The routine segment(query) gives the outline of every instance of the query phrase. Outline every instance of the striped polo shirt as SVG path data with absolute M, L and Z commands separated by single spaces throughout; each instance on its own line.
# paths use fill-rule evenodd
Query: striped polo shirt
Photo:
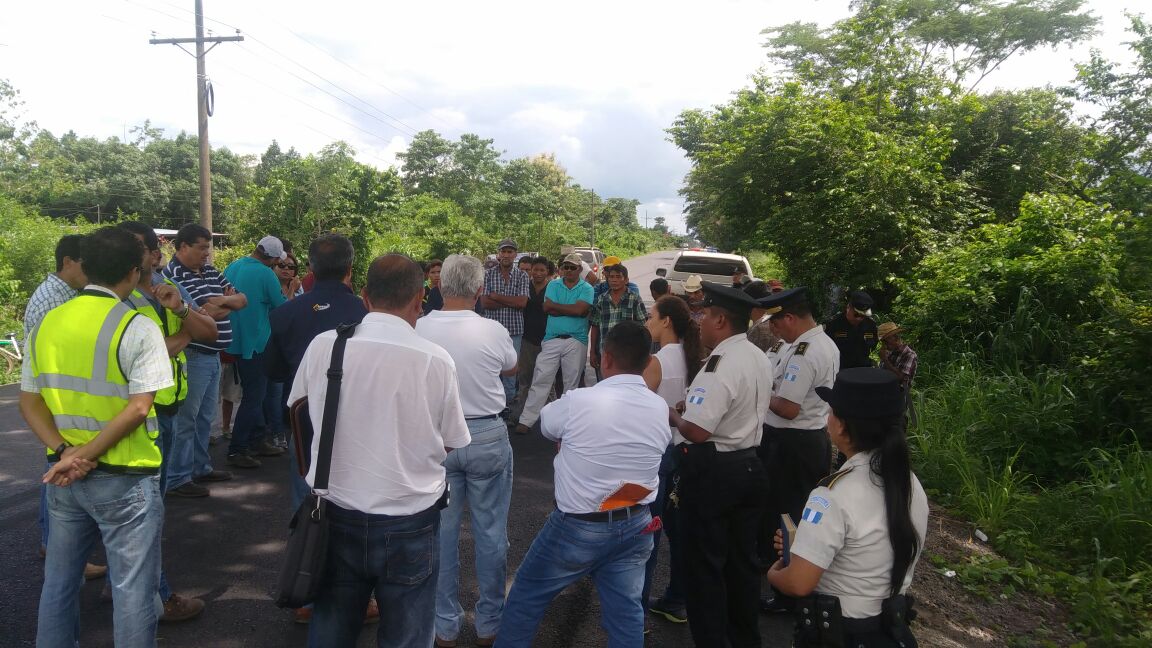
M 211 265 L 204 265 L 200 272 L 193 271 L 181 263 L 177 258 L 173 257 L 163 271 L 163 275 L 180 285 L 192 298 L 198 306 L 204 306 L 210 297 L 223 296 L 225 290 L 233 287 L 226 278 Z M 214 354 L 227 349 L 232 339 L 232 329 L 230 319 L 216 320 L 218 332 L 217 340 L 210 344 L 191 342 L 188 348 L 205 353 Z

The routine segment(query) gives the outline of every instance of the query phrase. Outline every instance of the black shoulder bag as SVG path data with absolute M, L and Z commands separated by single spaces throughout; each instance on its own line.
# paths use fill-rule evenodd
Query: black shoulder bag
M 345 324 L 337 328 L 337 337 L 333 347 L 330 367 L 327 373 L 328 383 L 321 428 L 315 477 L 312 491 L 301 504 L 290 523 L 285 559 L 279 578 L 276 601 L 279 607 L 298 608 L 313 602 L 318 592 L 324 574 L 329 533 L 329 520 L 326 501 L 319 494 L 327 489 L 331 464 L 337 410 L 341 387 L 343 357 L 347 341 L 354 333 L 357 324 Z M 303 419 L 310 437 L 311 423 L 306 416 L 293 417 L 293 428 Z M 294 429 L 294 434 L 298 437 L 303 430 Z M 306 405 L 297 409 L 295 403 L 293 409 L 306 411 Z

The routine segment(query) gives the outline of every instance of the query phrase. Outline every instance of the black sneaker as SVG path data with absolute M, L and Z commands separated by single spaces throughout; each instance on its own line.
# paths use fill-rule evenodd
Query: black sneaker
M 231 454 L 227 458 L 228 465 L 239 468 L 258 468 L 262 465 L 261 462 L 256 459 L 245 454 Z
M 649 606 L 649 611 L 660 616 L 673 623 L 683 624 L 688 621 L 685 605 L 671 603 L 662 597 L 651 602 Z
M 262 457 L 276 457 L 284 454 L 285 450 L 271 444 L 267 440 L 262 440 L 261 443 L 257 444 L 250 448 L 249 455 L 254 455 Z

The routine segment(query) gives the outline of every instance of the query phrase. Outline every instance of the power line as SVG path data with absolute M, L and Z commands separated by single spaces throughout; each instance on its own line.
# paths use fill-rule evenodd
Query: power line
M 407 135 L 414 135 L 416 130 L 399 120 L 382 111 L 376 110 L 396 122 L 399 126 L 390 123 L 351 103 L 339 96 L 303 77 L 279 65 L 260 56 L 249 48 L 241 47 L 253 56 L 264 61 L 269 64 L 337 100 L 353 109 L 386 126 Z M 256 43 L 256 38 L 249 37 Z M 370 105 L 358 98 L 361 102 Z M 340 87 L 328 82 L 335 87 Z

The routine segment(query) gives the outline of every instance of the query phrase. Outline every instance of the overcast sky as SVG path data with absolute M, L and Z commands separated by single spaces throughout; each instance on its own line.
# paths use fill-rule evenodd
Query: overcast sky
M 381 167 L 391 165 L 415 132 L 432 128 L 451 140 L 468 131 L 491 139 L 506 159 L 551 152 L 577 182 L 603 195 L 640 199 L 639 219 L 664 215 L 674 230 L 684 231 L 678 190 L 689 165 L 664 132 L 682 110 L 721 104 L 764 64 L 762 28 L 800 20 L 828 24 L 849 14 L 848 0 L 700 0 L 695 2 L 635 0 L 560 2 L 508 0 L 424 2 L 205 0 L 206 27 L 216 35 L 232 35 L 239 27 L 247 41 L 221 44 L 207 56 L 207 69 L 215 90 L 215 115 L 210 121 L 210 141 L 241 153 L 261 153 L 273 139 L 308 154 L 339 138 L 353 144 L 361 161 Z M 147 119 L 170 134 L 196 131 L 195 59 L 171 45 L 148 45 L 148 38 L 194 36 L 193 0 L 40 0 L 8 3 L 0 30 L 0 75 L 21 91 L 28 117 L 58 136 L 70 129 L 83 136 L 116 137 Z M 982 85 L 982 89 L 1066 83 L 1089 51 L 1087 45 L 1016 59 Z M 1089 0 L 1090 9 L 1104 20 L 1100 35 L 1090 43 L 1114 57 L 1122 56 L 1126 8 L 1141 9 L 1138 0 Z

